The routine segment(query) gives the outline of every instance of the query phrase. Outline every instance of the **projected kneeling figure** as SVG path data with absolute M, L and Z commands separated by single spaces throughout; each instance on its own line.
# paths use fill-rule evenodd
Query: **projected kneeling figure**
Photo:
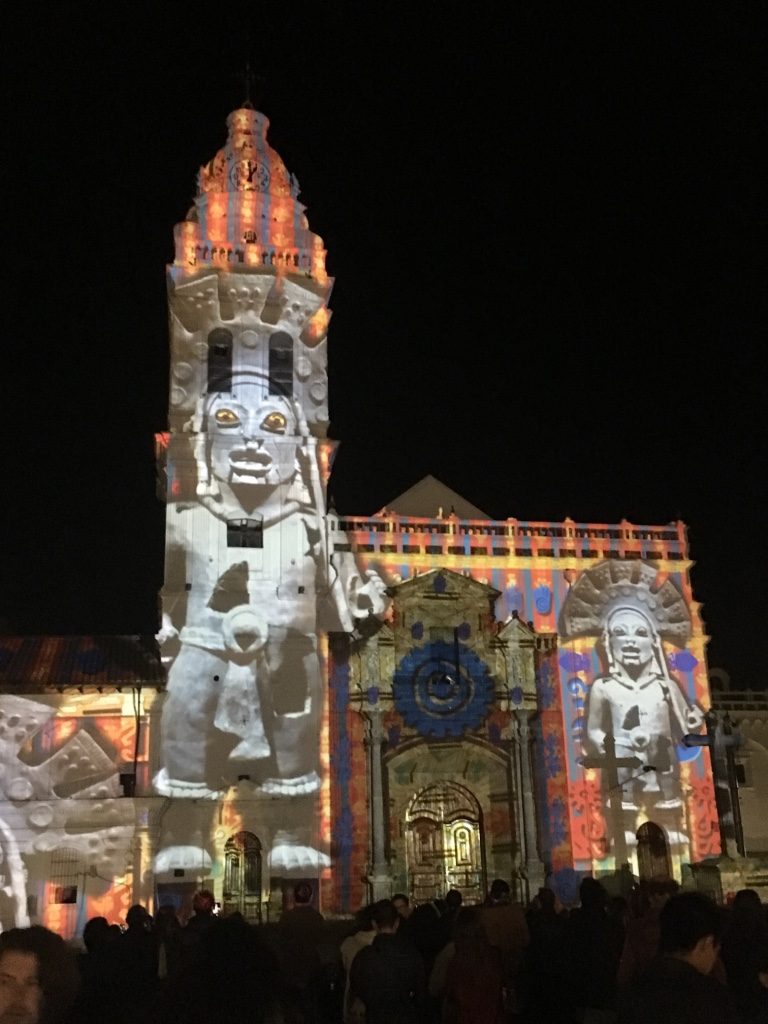
M 264 794 L 277 798 L 279 825 L 274 832 L 270 861 L 273 874 L 313 872 L 330 862 L 313 841 L 314 797 L 321 784 L 317 763 L 323 694 L 317 630 L 353 630 L 355 620 L 385 611 L 384 582 L 374 573 L 361 573 L 350 554 L 332 554 L 334 537 L 328 537 L 315 445 L 297 404 L 291 398 L 270 394 L 261 375 L 247 371 L 234 375 L 230 392 L 210 395 L 201 402 L 193 422 L 198 481 L 198 501 L 168 508 L 169 541 L 161 641 L 169 645 L 178 637 L 179 651 L 170 669 L 162 729 L 164 766 L 155 781 L 157 791 L 167 796 L 215 799 L 245 774 Z M 184 847 L 169 846 L 158 855 L 157 871 L 184 865 Z
M 691 635 L 691 614 L 681 593 L 669 577 L 657 586 L 658 570 L 651 563 L 613 559 L 598 563 L 585 571 L 576 579 L 562 606 L 559 630 L 564 639 L 594 635 L 602 670 L 588 690 L 584 752 L 592 757 L 614 756 L 621 761 L 634 761 L 633 767 L 617 766 L 616 773 L 625 809 L 635 809 L 639 799 L 648 811 L 681 807 L 680 775 L 677 748 L 685 734 L 698 732 L 704 725 L 704 711 L 689 697 L 670 671 L 663 643 L 664 639 L 682 649 Z M 613 739 L 612 756 L 605 744 L 609 735 Z
M 699 730 L 705 721 L 701 709 L 689 702 L 669 673 L 659 633 L 651 617 L 638 609 L 619 605 L 606 617 L 600 646 L 606 662 L 607 674 L 596 680 L 590 690 L 587 735 L 594 751 L 602 752 L 608 731 L 613 737 L 618 758 L 635 757 L 644 771 L 643 794 L 654 797 L 655 807 L 678 806 L 680 802 L 678 782 L 675 770 L 675 743 L 685 734 Z M 619 785 L 623 785 L 637 774 L 637 769 L 618 768 Z

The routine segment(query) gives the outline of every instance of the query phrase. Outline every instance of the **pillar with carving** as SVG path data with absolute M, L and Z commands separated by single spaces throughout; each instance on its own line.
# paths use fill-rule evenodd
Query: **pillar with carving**
M 545 869 L 538 850 L 538 826 L 532 764 L 532 746 L 534 739 L 534 731 L 531 719 L 532 713 L 525 710 L 516 710 L 514 714 L 514 739 L 517 750 L 517 759 L 519 767 L 520 804 L 522 811 L 522 843 L 524 855 L 524 869 L 528 892 L 527 896 L 530 901 L 545 881 Z
M 376 901 L 390 896 L 392 883 L 386 858 L 386 828 L 382 763 L 382 746 L 384 738 L 381 707 L 377 704 L 366 703 L 363 714 L 366 722 L 366 746 L 368 754 L 369 809 L 371 846 L 371 869 L 368 878 L 372 900 Z

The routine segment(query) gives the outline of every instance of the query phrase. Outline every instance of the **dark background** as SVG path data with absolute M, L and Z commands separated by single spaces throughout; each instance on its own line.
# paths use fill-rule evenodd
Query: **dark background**
M 763 535 L 765 272 L 765 8 L 758 4 L 654 5 L 624 2 L 616 8 L 540 2 L 530 4 L 377 3 L 168 5 L 64 3 L 6 14 L 4 216 L 6 322 L 3 344 L 3 510 L 8 517 L 0 594 L 3 629 L 21 632 L 153 632 L 162 573 L 164 512 L 155 499 L 152 434 L 165 426 L 168 351 L 164 267 L 172 257 L 172 230 L 193 199 L 196 170 L 225 142 L 225 116 L 245 98 L 240 74 L 248 57 L 258 75 L 255 102 L 271 119 L 270 141 L 300 180 L 311 227 L 325 239 L 334 286 L 330 349 L 332 435 L 342 441 L 331 487 L 340 512 L 371 513 L 429 472 L 494 516 L 663 524 L 680 517 L 689 525 L 694 587 L 712 638 L 709 664 L 727 669 L 737 687 L 765 687 L 766 543 Z

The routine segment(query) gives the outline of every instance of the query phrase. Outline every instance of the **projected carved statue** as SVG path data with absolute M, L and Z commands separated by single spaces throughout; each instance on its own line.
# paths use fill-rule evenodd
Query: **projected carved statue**
M 181 648 L 170 669 L 162 729 L 164 766 L 154 783 L 159 793 L 173 797 L 217 798 L 241 776 L 247 776 L 263 793 L 279 799 L 280 828 L 275 833 L 269 861 L 273 874 L 314 872 L 329 859 L 312 844 L 313 796 L 319 788 L 318 743 L 323 696 L 316 635 L 319 630 L 353 630 L 354 620 L 385 611 L 384 584 L 375 573 L 360 573 L 350 553 L 333 553 L 334 542 L 344 538 L 327 534 L 316 446 L 297 402 L 276 392 L 267 377 L 254 370 L 235 371 L 226 392 L 210 394 L 200 401 L 193 423 L 199 499 L 190 505 L 169 506 L 165 601 L 161 642 L 170 643 L 178 636 Z M 185 865 L 183 848 L 163 850 L 156 864 L 158 871 Z
M 619 767 L 618 782 L 623 787 L 633 778 L 632 788 L 627 785 L 622 794 L 625 806 L 633 808 L 635 796 L 659 809 L 680 806 L 676 747 L 685 734 L 698 731 L 705 724 L 702 709 L 690 702 L 670 673 L 661 641 L 663 637 L 683 647 L 690 634 L 690 617 L 683 598 L 669 579 L 656 591 L 651 590 L 658 571 L 648 563 L 611 560 L 600 564 L 582 574 L 569 593 L 563 608 L 560 632 L 565 636 L 596 635 L 604 673 L 592 683 L 589 694 L 586 729 L 587 746 L 591 754 L 603 754 L 607 734 L 614 738 L 616 758 L 635 757 L 640 764 L 635 768 Z
M 318 635 L 330 631 L 354 632 L 356 621 L 385 611 L 384 585 L 376 573 L 362 573 L 326 514 L 321 468 L 329 454 L 326 358 L 330 287 L 322 239 L 310 230 L 296 180 L 267 140 L 268 118 L 247 105 L 229 114 L 226 145 L 200 170 L 194 206 L 175 232 L 175 259 L 168 276 L 171 331 L 170 433 L 166 437 L 170 488 L 161 640 L 170 675 L 162 722 L 162 768 L 154 779 L 157 793 L 209 801 L 223 797 L 239 782 L 254 800 L 252 824 L 269 850 L 271 876 L 314 875 L 329 862 L 320 845 L 316 799 L 321 787 L 319 755 L 324 697 Z M 212 867 L 211 831 L 214 816 L 173 802 L 165 818 L 155 872 Z
M 123 796 L 114 759 L 87 731 L 79 728 L 38 764 L 21 752 L 38 734 L 52 725 L 57 712 L 54 706 L 13 694 L 0 694 L 0 928 L 28 926 L 27 891 L 30 884 L 34 893 L 39 887 L 40 877 L 27 878 L 27 866 L 67 848 L 83 875 L 88 874 L 92 895 L 96 895 L 115 878 L 127 872 L 135 830 L 134 800 Z M 48 867 L 42 867 L 43 877 L 49 877 Z

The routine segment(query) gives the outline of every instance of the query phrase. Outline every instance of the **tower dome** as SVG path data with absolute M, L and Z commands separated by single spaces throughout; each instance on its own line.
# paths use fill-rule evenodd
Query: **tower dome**
M 263 114 L 247 107 L 234 110 L 227 119 L 228 133 L 227 143 L 208 164 L 201 168 L 198 177 L 198 193 L 252 192 L 265 193 L 275 197 L 297 197 L 299 191 L 298 180 L 288 172 L 279 154 L 269 144 L 266 138 L 270 120 Z
M 273 267 L 277 271 L 305 275 L 326 284 L 325 252 L 321 238 L 310 231 L 303 205 L 298 202 L 299 183 L 267 140 L 268 117 L 249 107 L 241 107 L 227 117 L 228 137 L 224 146 L 197 174 L 198 193 L 186 220 L 177 226 L 175 232 L 176 249 L 173 273 L 177 279 L 210 267 Z

